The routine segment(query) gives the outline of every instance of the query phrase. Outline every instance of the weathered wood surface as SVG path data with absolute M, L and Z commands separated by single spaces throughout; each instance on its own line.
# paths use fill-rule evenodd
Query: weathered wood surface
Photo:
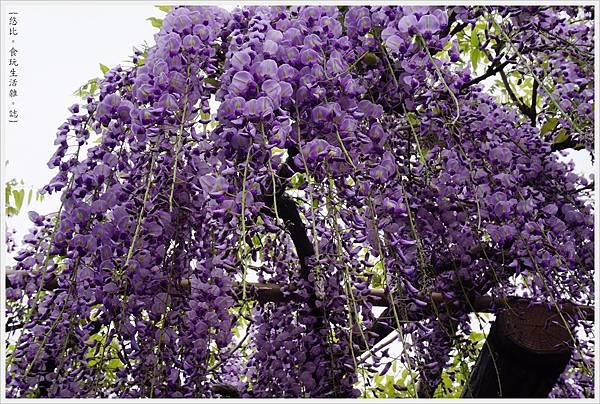
M 523 301 L 517 301 L 512 304 L 510 309 L 505 309 L 500 312 L 492 326 L 487 339 L 471 372 L 470 378 L 462 393 L 462 397 L 475 398 L 546 398 L 570 360 L 572 347 L 572 335 L 559 314 L 542 306 L 529 306 Z

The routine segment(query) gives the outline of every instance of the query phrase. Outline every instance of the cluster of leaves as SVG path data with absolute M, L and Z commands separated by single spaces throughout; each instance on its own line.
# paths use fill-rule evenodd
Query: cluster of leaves
M 590 184 L 557 158 L 549 134 L 559 126 L 588 147 L 591 126 L 580 124 L 562 101 L 578 93 L 575 110 L 592 108 L 590 67 L 556 55 L 545 68 L 541 56 L 556 44 L 573 51 L 593 42 L 589 8 L 406 7 L 246 7 L 227 12 L 217 7 L 170 7 L 164 20 L 150 21 L 159 29 L 153 46 L 135 53 L 130 67 L 116 66 L 82 90 L 86 102 L 70 106 L 71 115 L 59 129 L 49 167 L 59 169 L 44 191 L 62 193 L 62 206 L 56 215 L 29 214 L 35 226 L 16 255 L 7 290 L 7 316 L 14 329 L 5 372 L 10 397 L 302 397 L 413 396 L 457 394 L 484 337 L 471 330 L 472 300 L 483 295 L 527 295 L 535 303 L 557 308 L 563 301 L 593 305 L 593 215 L 589 201 L 578 194 Z M 593 376 L 593 331 L 589 322 L 565 313 L 561 320 L 580 330 L 573 336 L 574 361 L 553 395 L 586 396 Z M 540 85 L 528 108 L 503 104 L 482 90 L 481 82 L 512 63 Z M 258 293 L 250 279 L 279 286 L 278 301 L 254 300 Z M 381 316 L 375 315 L 370 288 L 381 287 L 389 306 Z M 393 330 L 399 355 L 379 345 L 382 329 Z M 482 77 L 471 74 L 485 58 L 490 62 Z M 443 295 L 443 305 L 429 300 L 433 292 Z M 535 33 L 550 30 L 540 45 Z M 559 119 L 551 130 L 547 123 Z
M 30 187 L 26 186 L 23 180 L 10 179 L 12 180 L 5 182 L 5 214 L 9 217 L 18 215 L 24 205 L 24 203 L 28 205 L 34 200 L 41 203 L 44 199 L 44 195 Z

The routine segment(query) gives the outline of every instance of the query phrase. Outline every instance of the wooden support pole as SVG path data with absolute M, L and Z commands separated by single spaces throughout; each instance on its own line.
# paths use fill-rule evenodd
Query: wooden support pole
M 572 347 L 572 339 L 571 332 L 562 319 L 556 312 L 540 305 L 530 306 L 524 300 L 512 302 L 511 308 L 505 308 L 499 312 L 463 391 L 462 397 L 475 398 L 546 398 L 570 359 Z

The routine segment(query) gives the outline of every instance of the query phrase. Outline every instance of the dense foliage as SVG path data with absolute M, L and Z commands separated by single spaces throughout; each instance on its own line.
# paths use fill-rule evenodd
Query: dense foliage
M 59 171 L 43 190 L 62 193 L 62 206 L 56 214 L 29 213 L 34 227 L 14 253 L 15 263 L 6 289 L 8 330 L 6 379 L 8 395 L 16 397 L 336 397 L 411 396 L 456 394 L 469 371 L 459 364 L 472 360 L 481 346 L 470 305 L 475 297 L 520 295 L 555 308 L 562 302 L 593 304 L 593 209 L 587 196 L 592 184 L 559 159 L 557 150 L 585 147 L 593 155 L 593 8 L 572 7 L 247 7 L 228 12 L 216 7 L 189 7 L 169 9 L 151 47 L 136 52 L 130 65 L 110 68 L 87 97 L 59 128 L 49 167 Z M 572 326 L 573 360 L 552 394 L 569 397 L 593 395 L 593 324 L 566 313 L 560 318 Z M 385 348 L 364 355 L 378 340 L 372 327 L 383 322 L 397 330 L 398 357 Z M 283 299 L 256 302 L 255 281 L 281 286 Z M 382 287 L 390 306 L 378 320 L 369 289 Z M 380 380 L 392 368 L 402 375 L 384 389 Z M 444 304 L 435 304 L 428 298 L 433 291 L 443 294 Z

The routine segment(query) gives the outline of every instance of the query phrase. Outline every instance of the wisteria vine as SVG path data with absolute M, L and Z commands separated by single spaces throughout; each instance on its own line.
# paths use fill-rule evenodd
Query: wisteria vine
M 12 254 L 16 262 L 7 278 L 7 394 L 16 397 L 372 397 L 374 374 L 384 374 L 396 362 L 406 370 L 406 386 L 394 386 L 406 396 L 432 396 L 453 358 L 471 355 L 472 300 L 481 296 L 523 296 L 554 309 L 565 303 L 594 305 L 593 208 L 587 195 L 594 182 L 578 175 L 556 155 L 566 148 L 586 148 L 593 156 L 593 8 L 578 7 L 244 7 L 228 12 L 214 6 L 173 7 L 165 18 L 152 46 L 135 54 L 129 67 L 115 66 L 100 80 L 99 92 L 70 108 L 71 115 L 59 129 L 49 167 L 59 170 L 43 191 L 62 194 L 60 210 L 51 214 L 29 213 L 34 227 Z M 560 315 L 572 330 L 572 361 L 551 394 L 559 398 L 593 395 L 593 327 L 579 312 Z M 395 332 L 402 354 L 394 358 L 387 349 L 375 349 L 382 327 Z M 372 288 L 380 288 L 389 305 L 380 317 L 373 309 Z M 256 284 L 278 285 L 280 298 L 261 300 Z M 504 103 L 483 86 L 493 76 L 503 85 Z M 445 304 L 432 306 L 429 295 L 441 293 Z M 488 60 L 479 76 L 473 58 Z M 524 83 L 532 88 L 526 97 L 517 87 Z

